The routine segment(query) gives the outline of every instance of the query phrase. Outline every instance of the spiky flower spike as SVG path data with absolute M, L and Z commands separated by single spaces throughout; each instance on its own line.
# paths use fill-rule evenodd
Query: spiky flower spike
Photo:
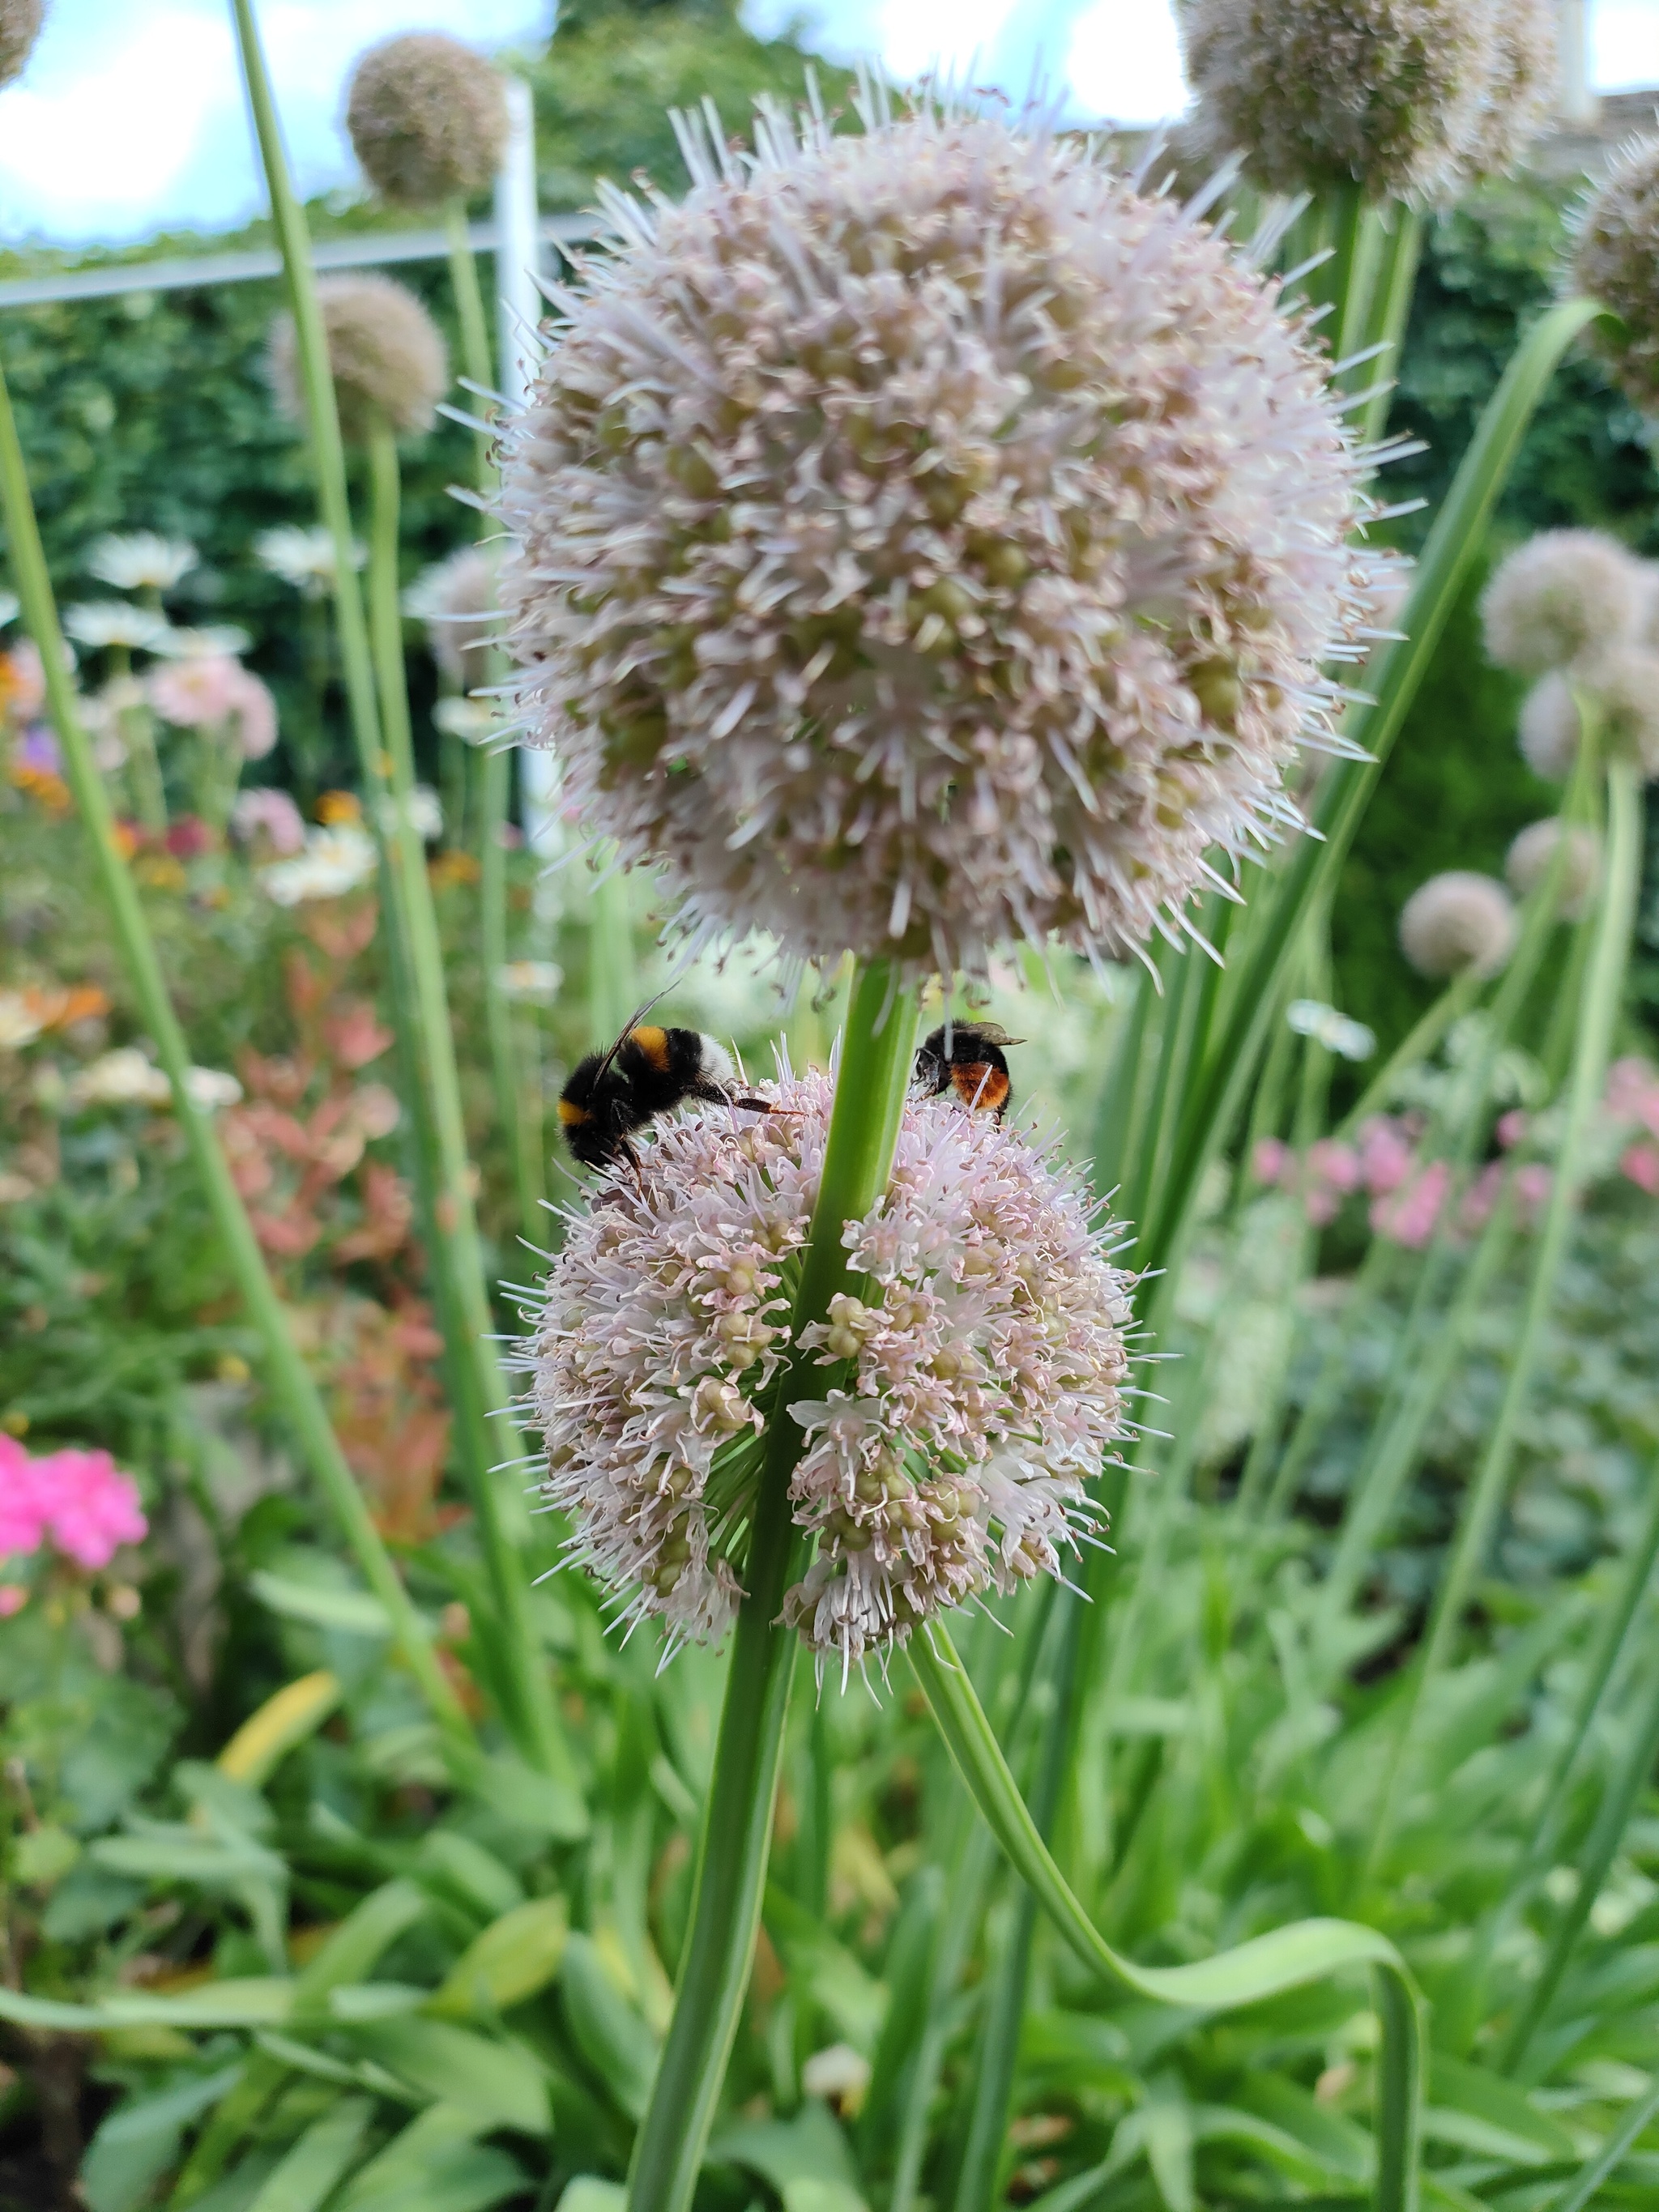
M 527 409 L 507 436 L 501 506 L 511 541 L 501 578 L 530 743 L 559 749 L 569 808 L 632 862 L 660 866 L 691 934 L 768 930 L 797 957 L 858 953 L 946 971 L 981 972 L 996 945 L 1018 934 L 1120 955 L 1189 896 L 1212 846 L 1237 852 L 1291 814 L 1280 776 L 1301 736 L 1327 730 L 1334 696 L 1319 664 L 1355 635 L 1369 562 L 1352 552 L 1358 465 L 1310 340 L 1278 313 L 1276 290 L 1178 205 L 1143 198 L 1081 145 L 995 119 L 924 110 L 848 137 L 763 112 L 753 157 L 719 156 L 684 130 L 696 185 L 683 205 L 611 204 L 621 238 L 556 303 L 550 354 Z
M 1519 919 L 1507 891 L 1496 879 L 1473 872 L 1450 871 L 1428 879 L 1411 896 L 1401 910 L 1399 928 L 1401 946 L 1407 960 L 1424 975 L 1436 979 L 1453 977 L 1472 969 L 1480 976 L 1493 975 L 1506 963 L 1516 941 Z
M 1549 817 L 1528 825 L 1513 840 L 1505 860 L 1505 874 L 1516 897 L 1526 898 L 1543 883 L 1565 837 L 1565 852 L 1556 908 L 1565 921 L 1577 921 L 1600 880 L 1601 850 L 1599 835 L 1587 824 L 1564 824 L 1559 817 Z
M 1588 665 L 1634 635 L 1644 617 L 1650 586 L 1640 562 L 1615 539 L 1593 530 L 1563 530 L 1539 533 L 1507 556 L 1489 582 L 1480 603 L 1487 653 L 1494 663 L 1531 676 L 1576 664 Z
M 1573 285 L 1613 311 L 1620 325 L 1612 331 L 1598 324 L 1592 334 L 1593 344 L 1632 403 L 1646 416 L 1659 415 L 1659 136 L 1634 141 L 1622 149 L 1581 217 L 1572 267 Z
M 574 1518 L 576 1553 L 625 1598 L 627 1617 L 661 1616 L 673 1641 L 717 1637 L 733 1616 L 766 1417 L 793 1420 L 809 1439 L 791 1484 L 795 1517 L 817 1536 L 817 1560 L 785 1605 L 812 1648 L 852 1662 L 904 1639 L 916 1624 L 981 1590 L 1060 1571 L 1089 1477 L 1128 1430 L 1123 1403 L 1130 1278 L 1114 1267 L 1073 1174 L 1014 1131 L 947 1097 L 908 1105 L 885 1199 L 846 1233 L 854 1284 L 802 1342 L 823 1367 L 822 1394 L 775 1410 L 769 1401 L 788 1350 L 793 1294 L 817 1194 L 833 1085 L 815 1072 L 768 1092 L 794 1115 L 737 1123 L 720 1108 L 661 1126 L 634 1170 L 618 1170 L 591 1210 L 574 1212 L 527 1349 L 532 1418 L 547 1439 L 547 1497 Z
M 360 57 L 350 80 L 346 112 L 347 129 L 361 165 L 380 196 L 395 204 L 429 208 L 452 198 L 472 198 L 488 186 L 500 163 L 509 127 L 503 84 L 495 67 L 459 41 L 441 33 L 415 33 L 392 37 L 368 49 Z
M 322 277 L 317 286 L 343 434 L 349 443 L 364 441 L 378 414 L 398 431 L 410 434 L 429 429 L 448 380 L 447 354 L 442 337 L 422 302 L 404 286 L 376 274 Z M 303 424 L 305 415 L 292 318 L 284 313 L 273 325 L 269 366 L 278 400 L 292 419 Z
M 44 15 L 44 0 L 0 0 L 0 86 L 9 83 L 21 74 L 40 32 Z
M 1489 92 L 1495 92 L 1490 0 L 1194 0 L 1183 16 L 1188 76 L 1199 100 L 1198 121 L 1216 155 L 1237 149 L 1255 179 L 1270 190 L 1291 193 L 1352 179 L 1374 198 L 1434 198 L 1457 179 Z

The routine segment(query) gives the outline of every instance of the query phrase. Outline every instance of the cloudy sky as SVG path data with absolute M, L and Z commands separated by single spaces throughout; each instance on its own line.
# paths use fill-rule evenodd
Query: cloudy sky
M 25 78 L 0 94 L 0 237 L 64 242 L 138 238 L 164 228 L 232 226 L 259 205 L 224 0 L 57 0 Z M 878 51 L 901 78 L 940 64 L 1024 92 L 1036 72 L 1069 85 L 1079 110 L 1121 121 L 1146 121 L 1179 110 L 1183 96 L 1169 0 L 805 0 L 819 44 L 839 54 Z M 260 18 L 292 150 L 305 187 L 315 190 L 350 173 L 338 121 L 343 76 L 364 45 L 401 28 L 448 27 L 489 46 L 544 32 L 551 0 L 261 0 Z M 1592 80 L 1603 88 L 1659 82 L 1659 0 L 1592 0 Z M 803 0 L 748 0 L 757 28 L 801 14 Z

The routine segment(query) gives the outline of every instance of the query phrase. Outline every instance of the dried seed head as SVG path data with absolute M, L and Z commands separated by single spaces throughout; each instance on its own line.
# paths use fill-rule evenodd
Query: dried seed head
M 1659 776 L 1659 653 L 1635 645 L 1621 645 L 1601 655 L 1574 678 L 1586 703 L 1597 716 L 1598 741 L 1606 756 L 1635 762 L 1646 779 Z
M 1597 834 L 1586 824 L 1564 825 L 1559 817 L 1551 817 L 1534 823 L 1517 835 L 1509 850 L 1504 866 L 1508 881 L 1518 898 L 1528 898 L 1546 878 L 1565 834 L 1565 854 L 1557 908 L 1564 920 L 1577 921 L 1600 881 L 1601 847 Z
M 1559 669 L 1542 678 L 1531 689 L 1522 706 L 1518 730 L 1519 750 L 1534 773 L 1547 781 L 1565 781 L 1576 759 L 1582 735 L 1581 718 L 1571 681 Z
M 1370 561 L 1352 552 L 1357 460 L 1308 337 L 1279 313 L 1275 289 L 1175 204 L 1144 198 L 1080 145 L 985 118 L 925 111 L 847 137 L 762 113 L 752 160 L 688 144 L 697 182 L 683 206 L 612 207 L 622 238 L 566 295 L 532 401 L 507 434 L 501 507 L 512 543 L 501 580 L 530 742 L 559 749 L 570 811 L 633 862 L 659 866 L 690 933 L 769 931 L 792 956 L 828 959 L 849 947 L 913 967 L 981 972 L 996 945 L 1018 935 L 1120 955 L 1186 902 L 1214 845 L 1237 853 L 1291 816 L 1280 776 L 1303 736 L 1327 732 L 1334 696 L 1320 663 L 1351 646 Z
M 495 560 L 478 545 L 466 545 L 423 573 L 404 595 L 405 611 L 425 623 L 428 642 L 435 660 L 452 681 L 464 687 L 484 681 L 483 648 L 500 635 L 501 626 Z
M 1451 871 L 1430 878 L 1413 894 L 1400 914 L 1399 939 L 1407 961 L 1423 975 L 1436 979 L 1454 977 L 1471 969 L 1482 976 L 1491 976 L 1504 968 L 1514 946 L 1518 924 L 1516 908 L 1503 885 L 1492 878 L 1470 872 Z
M 825 1323 L 804 1332 L 783 1410 L 806 1439 L 790 1488 L 796 1522 L 817 1534 L 817 1561 L 785 1601 L 785 1616 L 815 1649 L 853 1662 L 903 1641 L 916 1624 L 980 1591 L 1058 1571 L 1091 1475 L 1129 1429 L 1123 1401 L 1130 1279 L 1115 1267 L 1073 1173 L 1012 1129 L 945 1097 L 907 1106 L 887 1196 L 846 1235 L 859 1287 L 837 1297 Z M 771 1093 L 798 1118 L 760 1119 L 735 1135 L 730 1114 L 718 1108 L 659 1126 L 640 1161 L 572 1218 L 526 1352 L 532 1419 L 547 1440 L 547 1495 L 574 1517 L 576 1554 L 627 1598 L 624 1617 L 660 1616 L 673 1641 L 719 1637 L 741 1596 L 744 1532 L 759 1473 L 763 1407 L 793 1350 L 789 1310 L 817 1189 L 832 1086 L 815 1072 Z
M 1620 319 L 1612 330 L 1598 324 L 1591 331 L 1591 343 L 1626 396 L 1645 415 L 1659 414 L 1659 136 L 1634 141 L 1623 149 L 1580 217 L 1572 269 L 1574 288 L 1600 301 Z
M 440 33 L 415 33 L 392 37 L 365 51 L 354 69 L 348 96 L 346 124 L 359 162 L 379 193 L 394 204 L 427 208 L 453 198 L 472 198 L 488 187 L 501 161 L 509 123 L 501 78 L 489 63 L 457 40 Z
M 442 337 L 422 302 L 405 287 L 380 275 L 354 275 L 322 277 L 316 285 L 343 438 L 355 444 L 367 440 L 377 416 L 383 416 L 395 430 L 407 434 L 428 430 L 448 381 L 447 354 Z M 292 317 L 285 313 L 273 325 L 270 350 L 270 372 L 280 404 L 294 421 L 304 423 L 305 409 Z
M 1459 151 L 1458 167 L 1462 179 L 1498 178 L 1511 173 L 1549 119 L 1559 77 L 1557 0 L 1490 0 L 1489 64 L 1483 94 Z
M 0 86 L 10 82 L 21 73 L 40 32 L 45 10 L 44 0 L 0 0 Z
M 1618 541 L 1597 531 L 1563 530 L 1540 533 L 1506 556 L 1486 586 L 1481 603 L 1486 653 L 1493 663 L 1530 676 L 1595 659 L 1635 634 L 1645 612 L 1649 587 L 1642 565 Z
M 1215 154 L 1242 151 L 1255 178 L 1271 190 L 1291 193 L 1356 179 L 1371 197 L 1436 198 L 1459 177 L 1488 98 L 1497 99 L 1491 9 L 1509 0 L 1195 0 L 1183 13 L 1188 76 L 1199 98 L 1198 119 Z

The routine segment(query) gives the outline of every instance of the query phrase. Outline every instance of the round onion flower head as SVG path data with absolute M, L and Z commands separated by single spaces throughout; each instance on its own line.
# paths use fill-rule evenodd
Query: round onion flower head
M 1637 633 L 1646 611 L 1647 585 L 1642 565 L 1617 540 L 1594 530 L 1562 530 L 1540 533 L 1512 551 L 1495 571 L 1480 600 L 1486 648 L 1494 664 L 1533 676 L 1599 658 Z
M 794 1423 L 803 1447 L 790 1487 L 795 1522 L 817 1537 L 816 1561 L 786 1597 L 784 1616 L 815 1650 L 851 1666 L 903 1640 L 919 1622 L 983 1590 L 1058 1571 L 1086 1514 L 1084 1484 L 1125 1435 L 1129 1278 L 1116 1268 L 1073 1172 L 1013 1130 L 947 1097 L 907 1105 L 887 1194 L 844 1236 L 853 1274 L 823 1322 L 791 1345 L 791 1304 L 818 1185 L 833 1085 L 816 1071 L 763 1091 L 790 1111 L 738 1127 L 723 1109 L 667 1122 L 570 1222 L 525 1352 L 532 1421 L 546 1439 L 546 1496 L 574 1519 L 574 1553 L 617 1591 L 624 1619 L 660 1617 L 672 1643 L 719 1637 L 743 1591 L 742 1532 L 760 1471 L 764 1410 L 792 1350 L 808 1356 L 776 1418 Z
M 1438 198 L 1455 180 L 1492 79 L 1493 58 L 1487 0 L 1194 0 L 1182 14 L 1188 78 L 1198 98 L 1198 121 L 1216 155 L 1238 150 L 1255 179 L 1272 191 L 1291 193 L 1356 180 L 1371 198 Z
M 0 0 L 0 86 L 10 82 L 21 73 L 40 29 L 44 14 L 44 0 Z
M 1571 276 L 1575 289 L 1592 296 L 1620 319 L 1620 328 L 1593 327 L 1590 342 L 1627 398 L 1644 415 L 1659 414 L 1659 136 L 1633 140 L 1619 153 L 1601 185 L 1579 216 Z
M 485 672 L 483 648 L 499 637 L 501 629 L 496 565 L 490 554 L 477 544 L 465 546 L 420 575 L 404 595 L 405 611 L 424 623 L 432 653 L 445 674 L 459 685 L 483 680 Z
M 755 156 L 716 155 L 684 132 L 696 185 L 684 204 L 609 203 L 621 238 L 557 302 L 549 356 L 505 447 L 503 592 L 529 743 L 558 748 L 572 816 L 664 873 L 682 928 L 701 939 L 763 928 L 793 957 L 889 957 L 914 968 L 981 973 L 994 947 L 1018 935 L 1121 953 L 1203 880 L 1207 848 L 1240 850 L 1291 814 L 1280 779 L 1300 738 L 1327 730 L 1334 694 L 1318 667 L 1357 634 L 1368 559 L 1352 553 L 1357 462 L 1310 339 L 1278 313 L 1276 289 L 1173 202 L 1145 198 L 1084 147 L 992 118 L 924 110 L 848 137 L 761 112 Z
M 1400 916 L 1399 939 L 1407 960 L 1425 976 L 1438 979 L 1455 977 L 1472 969 L 1482 977 L 1497 974 L 1512 952 L 1519 927 L 1516 911 L 1503 884 L 1480 873 L 1452 870 L 1428 879 L 1407 899 Z
M 1565 838 L 1565 852 L 1556 908 L 1563 920 L 1577 921 L 1601 880 L 1601 843 L 1594 830 L 1584 824 L 1565 825 L 1559 817 L 1550 817 L 1532 823 L 1520 832 L 1510 845 L 1505 861 L 1505 875 L 1517 898 L 1528 898 L 1545 880 Z
M 391 38 L 368 49 L 359 58 L 349 82 L 346 125 L 360 164 L 380 196 L 398 205 L 429 207 L 453 198 L 472 198 L 489 187 L 501 162 L 509 126 L 502 79 L 488 61 L 457 40 L 441 33 L 412 33 Z
M 1518 749 L 1534 773 L 1546 781 L 1564 782 L 1571 771 L 1582 738 L 1582 720 L 1571 680 L 1559 670 L 1541 678 L 1529 690 L 1522 704 L 1518 724 Z
M 1488 0 L 1489 62 L 1483 91 L 1460 149 L 1459 170 L 1465 179 L 1499 178 L 1513 173 L 1529 144 L 1548 125 L 1559 79 L 1557 0 Z
M 343 438 L 353 444 L 365 441 L 377 417 L 384 417 L 397 432 L 413 434 L 429 429 L 449 380 L 447 349 L 442 336 L 422 302 L 405 287 L 378 274 L 351 274 L 320 278 L 317 289 Z M 273 326 L 269 355 L 272 381 L 281 405 L 295 422 L 305 422 L 305 406 L 292 317 L 283 313 Z

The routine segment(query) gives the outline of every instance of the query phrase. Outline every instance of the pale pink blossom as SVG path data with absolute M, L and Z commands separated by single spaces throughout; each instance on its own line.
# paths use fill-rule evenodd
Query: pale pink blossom
M 1629 1056 L 1614 1062 L 1609 1071 L 1605 1096 L 1607 1110 L 1618 1119 L 1637 1122 L 1655 1136 L 1659 1136 L 1659 1071 L 1638 1057 Z
M 1361 1180 L 1361 1163 L 1354 1149 L 1333 1139 L 1322 1139 L 1312 1145 L 1308 1154 L 1305 1204 L 1309 1218 L 1317 1225 L 1325 1225 L 1334 1219 L 1344 1197 L 1358 1187 Z
M 1554 1180 L 1554 1170 L 1544 1162 L 1532 1162 L 1519 1167 L 1515 1175 L 1515 1188 L 1518 1212 L 1528 1225 L 1535 1225 L 1547 1203 Z
M 1659 1195 L 1659 1148 L 1650 1143 L 1638 1143 L 1628 1147 L 1620 1158 L 1620 1169 L 1626 1177 L 1650 1195 Z
M 270 787 L 255 787 L 240 792 L 233 805 L 229 826 L 240 842 L 251 843 L 262 836 L 278 856 L 292 856 L 304 850 L 306 833 L 304 821 L 292 799 L 283 790 Z
M 1357 1133 L 1360 1178 L 1366 1191 L 1374 1197 L 1382 1197 L 1397 1189 L 1411 1172 L 1415 1157 L 1412 1146 L 1398 1121 L 1386 1115 L 1368 1118 Z
M 0 1584 L 0 1619 L 10 1618 L 21 1610 L 27 1601 L 29 1593 L 27 1589 L 19 1585 Z
M 1493 1160 L 1486 1166 L 1465 1194 L 1458 1212 L 1459 1224 L 1467 1231 L 1473 1232 L 1481 1228 L 1490 1218 L 1498 1199 L 1506 1170 L 1504 1162 Z
M 1529 1118 L 1524 1109 L 1516 1107 L 1507 1111 L 1498 1119 L 1496 1127 L 1496 1134 L 1498 1144 L 1505 1150 L 1512 1150 L 1524 1139 L 1529 1126 Z
M 1252 1155 L 1252 1171 L 1256 1181 L 1265 1185 L 1273 1186 L 1284 1180 L 1293 1158 L 1290 1147 L 1279 1138 L 1267 1136 L 1258 1140 Z
M 1425 1246 L 1435 1231 L 1450 1182 L 1450 1168 L 1445 1161 L 1431 1162 L 1389 1194 L 1375 1200 L 1370 1209 L 1370 1223 L 1374 1232 L 1408 1249 L 1418 1249 Z
M 278 734 L 275 703 L 266 685 L 228 654 L 206 654 L 162 664 L 149 677 L 147 689 L 151 707 L 166 720 L 178 727 L 217 730 L 234 722 L 238 744 L 246 759 L 261 758 L 273 749 Z
M 790 1485 L 795 1520 L 818 1540 L 814 1565 L 786 1598 L 784 1616 L 814 1649 L 851 1664 L 903 1641 L 920 1621 L 984 1589 L 1058 1571 L 1087 1512 L 1084 1486 L 1129 1428 L 1124 1401 L 1130 1279 L 1115 1267 L 1075 1175 L 1051 1152 L 948 1097 L 907 1106 L 887 1196 L 844 1233 L 854 1281 L 800 1340 L 786 1407 L 769 1404 L 792 1352 L 790 1296 L 817 1194 L 832 1082 L 816 1071 L 769 1091 L 789 1112 L 763 1119 L 706 1109 L 658 1128 L 633 1168 L 612 1175 L 589 1210 L 574 1212 L 526 1351 L 532 1419 L 547 1441 L 546 1496 L 574 1520 L 574 1551 L 617 1591 L 624 1618 L 661 1617 L 672 1644 L 722 1633 L 741 1595 L 744 1538 L 767 1417 L 793 1421 L 806 1440 Z

